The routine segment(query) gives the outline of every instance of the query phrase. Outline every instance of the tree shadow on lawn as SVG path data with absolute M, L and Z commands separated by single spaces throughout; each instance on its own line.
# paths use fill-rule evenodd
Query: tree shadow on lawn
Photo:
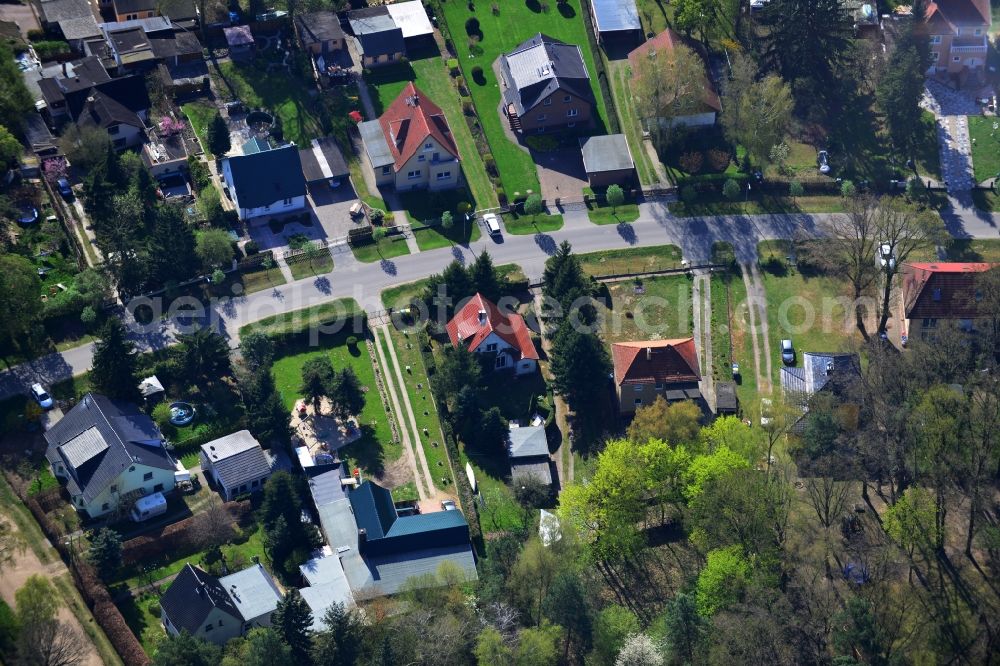
M 339 450 L 341 457 L 347 456 L 354 460 L 358 466 L 366 470 L 370 475 L 381 476 L 385 470 L 384 450 L 382 444 L 375 435 L 375 429 L 369 424 L 362 424 L 361 429 L 361 437 L 357 440 Z
M 567 19 L 571 19 L 576 17 L 576 11 L 568 2 L 558 2 L 557 6 L 558 10 L 562 17 Z

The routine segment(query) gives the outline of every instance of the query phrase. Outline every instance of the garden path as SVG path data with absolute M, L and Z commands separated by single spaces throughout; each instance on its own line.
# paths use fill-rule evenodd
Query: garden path
M 758 390 L 761 395 L 769 395 L 772 390 L 771 354 L 769 352 L 769 334 L 767 320 L 767 299 L 761 276 L 755 262 L 741 263 L 741 270 L 747 294 L 749 328 L 751 335 L 754 358 L 754 368 Z
M 706 271 L 695 271 L 692 286 L 693 294 L 692 301 L 693 305 L 694 337 L 698 353 L 702 378 L 700 389 L 703 397 L 711 410 L 715 413 L 715 400 L 713 367 L 711 288 L 711 273 Z

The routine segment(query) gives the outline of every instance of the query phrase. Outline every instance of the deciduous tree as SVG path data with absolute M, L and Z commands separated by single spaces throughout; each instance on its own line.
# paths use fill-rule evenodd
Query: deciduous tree
M 794 106 L 790 87 L 778 75 L 770 74 L 758 80 L 756 69 L 748 56 L 738 54 L 735 59 L 732 79 L 724 88 L 725 103 L 722 123 L 728 139 L 745 147 L 748 155 L 758 164 L 764 164 L 769 159 L 771 148 L 783 141 L 790 125 L 792 111 Z
M 641 444 L 651 439 L 661 439 L 673 445 L 694 443 L 698 441 L 700 427 L 699 422 L 702 413 L 693 401 L 682 401 L 670 404 L 662 396 L 658 396 L 652 404 L 642 406 L 637 409 L 634 417 L 627 430 L 627 436 L 634 443 Z
M 306 400 L 312 403 L 316 414 L 321 414 L 321 399 L 330 398 L 334 391 L 336 378 L 335 372 L 328 356 L 321 355 L 310 358 L 303 364 L 301 372 L 302 382 L 300 386 L 300 392 Z
M 35 666 L 74 666 L 81 661 L 84 645 L 82 636 L 71 626 L 57 619 L 58 606 L 58 592 L 47 579 L 34 573 L 15 594 L 18 626 L 17 648 L 18 662 Z
M 9 254 L 0 255 L 0 309 L 3 313 L 0 323 L 4 335 L 11 341 L 17 341 L 19 337 L 36 319 L 41 309 L 41 284 L 36 271 L 30 261 L 20 256 Z
M 648 48 L 637 61 L 633 73 L 632 89 L 637 112 L 645 128 L 651 133 L 658 148 L 662 150 L 669 145 L 679 118 L 693 114 L 703 103 L 705 66 L 701 58 L 685 45 L 676 43 L 672 48 Z M 703 2 L 706 0 L 684 0 L 690 4 Z
M 621 186 L 617 184 L 613 184 L 607 187 L 605 195 L 607 204 L 612 207 L 612 213 L 614 214 L 617 208 L 623 204 L 625 199 L 623 190 Z
M 735 545 L 709 552 L 705 566 L 699 574 L 696 587 L 696 598 L 699 615 L 710 617 L 720 610 L 738 602 L 742 597 L 750 575 L 750 567 L 739 545 Z
M 201 260 L 203 267 L 207 270 L 219 267 L 228 268 L 234 256 L 231 240 L 226 232 L 220 229 L 209 229 L 198 234 L 196 238 L 196 255 Z

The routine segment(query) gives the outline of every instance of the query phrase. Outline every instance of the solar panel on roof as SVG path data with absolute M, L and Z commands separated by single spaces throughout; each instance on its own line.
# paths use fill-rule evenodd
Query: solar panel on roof
M 68 441 L 60 447 L 68 462 L 73 468 L 77 468 L 105 451 L 109 448 L 107 443 L 96 427 L 91 427 Z

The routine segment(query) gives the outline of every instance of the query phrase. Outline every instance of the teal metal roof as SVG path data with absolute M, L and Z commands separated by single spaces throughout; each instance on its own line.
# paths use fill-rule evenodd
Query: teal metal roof
M 266 137 L 255 137 L 242 146 L 242 151 L 244 155 L 249 155 L 270 150 L 272 147 Z
M 468 523 L 460 511 L 444 511 L 399 517 L 394 506 L 391 494 L 388 490 L 370 481 L 366 481 L 350 493 L 349 497 L 357 527 L 365 530 L 365 539 L 359 546 L 362 552 L 368 554 L 382 554 L 399 553 L 419 548 L 459 545 L 469 545 Z

